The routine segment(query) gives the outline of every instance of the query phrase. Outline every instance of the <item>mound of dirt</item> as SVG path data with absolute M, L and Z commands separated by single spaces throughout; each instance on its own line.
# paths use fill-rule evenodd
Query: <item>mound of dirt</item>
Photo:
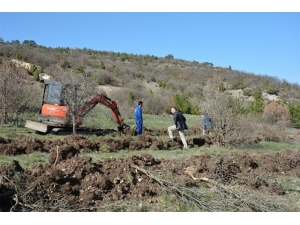
M 117 132 L 119 131 L 109 132 L 111 138 L 106 138 L 104 134 L 108 133 L 100 129 L 97 134 L 102 134 L 97 139 L 92 141 L 79 134 L 74 135 L 70 134 L 64 138 L 52 140 L 45 140 L 29 137 L 17 139 L 0 138 L 0 154 L 5 155 L 9 155 L 30 154 L 35 151 L 44 152 L 50 152 L 57 151 L 57 148 L 72 148 L 76 151 L 84 151 L 88 149 L 92 151 L 96 151 L 105 152 L 110 151 L 110 152 L 122 150 L 134 150 L 149 149 L 153 150 L 174 149 L 182 148 L 184 146 L 179 138 L 175 138 L 175 142 L 164 142 L 156 137 L 168 135 L 165 129 L 158 130 L 144 128 L 143 134 L 136 139 L 131 138 L 135 135 L 135 129 L 126 128 L 123 133 Z M 190 139 L 186 138 L 190 147 L 196 146 L 209 145 L 213 144 L 212 138 L 207 136 L 208 137 L 202 137 Z M 190 129 L 188 135 L 193 135 L 199 133 L 199 129 Z
M 135 150 L 144 149 L 163 150 L 166 146 L 170 149 L 183 145 L 178 141 L 165 143 L 151 136 L 152 131 L 156 134 L 163 131 L 147 130 L 147 134 L 141 136 L 135 141 L 123 134 L 117 139 L 112 139 L 101 137 L 91 142 L 80 135 L 71 135 L 63 139 L 47 141 L 32 138 L 13 140 L 0 138 L 0 152 L 7 155 L 28 154 L 35 151 L 50 152 L 49 162 L 44 165 L 40 165 L 27 169 L 22 168 L 17 160 L 10 165 L 0 166 L 0 212 L 15 211 L 96 211 L 108 202 L 123 200 L 145 198 L 151 199 L 174 190 L 178 193 L 178 186 L 189 188 L 196 187 L 199 182 L 203 182 L 209 188 L 224 185 L 237 184 L 255 190 L 274 195 L 284 195 L 285 191 L 280 184 L 269 179 L 269 175 L 273 174 L 300 176 L 300 152 L 290 151 L 274 154 L 229 154 L 218 158 L 207 155 L 194 156 L 185 161 L 175 160 L 156 159 L 150 154 L 117 159 L 112 158 L 101 161 L 94 161 L 89 157 L 79 157 L 78 153 L 87 149 L 95 151 L 102 151 L 103 146 L 109 146 L 112 152 L 121 149 Z M 200 137 L 188 140 L 190 145 L 209 145 L 213 143 L 209 137 Z M 173 186 L 168 177 L 173 177 L 177 186 Z

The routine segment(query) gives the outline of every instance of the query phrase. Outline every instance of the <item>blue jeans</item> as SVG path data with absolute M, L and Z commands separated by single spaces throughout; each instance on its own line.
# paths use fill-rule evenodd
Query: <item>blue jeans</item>
M 136 124 L 137 128 L 137 135 L 142 135 L 142 126 L 143 128 L 142 124 Z

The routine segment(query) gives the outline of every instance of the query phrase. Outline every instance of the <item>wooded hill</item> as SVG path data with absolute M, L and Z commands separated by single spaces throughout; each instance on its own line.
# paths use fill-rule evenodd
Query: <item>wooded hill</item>
M 36 113 L 41 101 L 41 81 L 39 75 L 44 74 L 50 75 L 52 79 L 62 80 L 67 75 L 75 78 L 86 75 L 91 90 L 89 94 L 93 92 L 103 92 L 111 98 L 116 100 L 125 117 L 131 117 L 138 100 L 144 101 L 143 111 L 148 114 L 162 114 L 169 113 L 171 106 L 175 106 L 185 114 L 199 114 L 203 112 L 214 114 L 218 111 L 230 110 L 234 115 L 254 116 L 258 119 L 271 123 L 276 123 L 283 120 L 288 122 L 288 126 L 300 127 L 300 86 L 268 75 L 261 75 L 235 70 L 231 66 L 227 68 L 215 67 L 212 62 L 192 62 L 175 58 L 170 54 L 162 58 L 152 55 L 138 55 L 126 53 L 101 51 L 86 48 L 80 49 L 72 49 L 67 47 L 53 48 L 38 45 L 33 40 L 27 40 L 22 43 L 18 41 L 6 42 L 0 38 L 1 76 L 0 86 L 4 87 L 6 82 L 4 77 L 9 74 L 18 74 L 4 65 L 3 60 L 10 63 L 13 69 L 18 67 L 12 60 L 17 60 L 30 65 L 21 73 L 26 75 L 30 81 L 30 92 L 36 96 L 28 98 L 26 107 L 22 106 L 22 110 L 18 109 L 19 114 L 27 110 Z M 18 88 L 15 88 L 15 92 L 23 90 L 22 97 L 26 96 L 24 90 L 25 84 L 18 82 Z M 3 89 L 0 98 L 2 102 L 8 98 Z

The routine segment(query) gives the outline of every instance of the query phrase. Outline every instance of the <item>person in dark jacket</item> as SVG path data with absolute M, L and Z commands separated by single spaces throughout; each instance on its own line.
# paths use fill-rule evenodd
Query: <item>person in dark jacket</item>
M 143 102 L 141 101 L 139 101 L 138 104 L 135 109 L 134 114 L 135 121 L 136 125 L 137 133 L 138 137 L 140 135 L 142 135 L 143 123 L 143 119 L 142 110 Z
M 210 130 L 211 132 L 212 126 L 212 121 L 210 117 L 205 113 L 203 113 L 202 116 L 202 125 L 201 123 L 202 133 L 203 135 L 208 134 L 209 134 Z
M 173 107 L 171 108 L 171 112 L 173 115 L 174 125 L 168 127 L 168 133 L 171 141 L 175 140 L 174 139 L 173 132 L 174 130 L 178 130 L 181 140 L 183 144 L 184 148 L 188 148 L 188 147 L 184 133 L 184 130 L 188 128 L 186 124 L 186 119 L 182 113 L 177 110 Z

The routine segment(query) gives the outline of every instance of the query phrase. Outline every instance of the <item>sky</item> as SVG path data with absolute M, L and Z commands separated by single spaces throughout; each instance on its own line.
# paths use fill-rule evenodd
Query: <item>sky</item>
M 141 55 L 153 55 L 159 57 L 164 57 L 170 54 L 176 59 L 200 62 L 209 62 L 214 65 L 244 72 L 273 77 L 283 81 L 300 84 L 300 9 L 293 1 L 287 0 L 280 4 L 270 1 L 273 7 L 260 1 L 252 0 L 251 2 L 243 1 L 245 6 L 239 5 L 239 1 L 210 1 L 210 5 L 201 4 L 200 0 L 196 5 L 189 0 L 184 1 L 180 4 L 176 1 L 171 1 L 164 4 L 160 1 L 153 0 L 151 5 L 141 6 L 133 1 L 111 1 L 110 5 L 100 5 L 88 4 L 90 0 L 86 0 L 84 5 L 66 5 L 56 0 L 52 0 L 50 6 L 36 8 L 31 4 L 13 1 L 0 9 L 0 36 L 5 42 L 31 40 L 35 41 L 39 45 L 50 47 L 86 48 L 101 51 L 108 51 Z M 230 3 L 234 3 L 237 8 L 230 7 Z M 127 6 L 131 3 L 133 7 Z

